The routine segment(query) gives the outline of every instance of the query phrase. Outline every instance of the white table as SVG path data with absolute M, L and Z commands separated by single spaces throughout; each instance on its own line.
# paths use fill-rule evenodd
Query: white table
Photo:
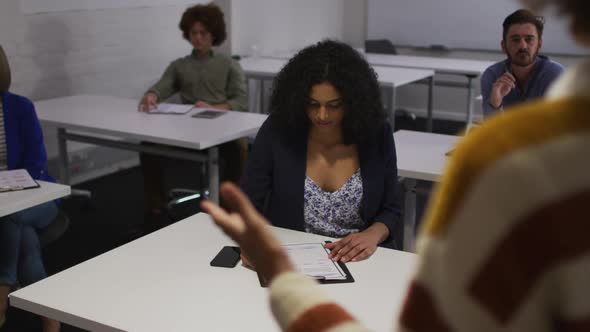
M 269 309 L 267 289 L 261 288 L 255 273 L 238 264 L 235 269 L 209 267 L 210 261 L 224 245 L 231 245 L 231 241 L 215 227 L 206 214 L 198 214 L 15 292 L 10 295 L 10 305 L 92 331 L 192 331 L 277 331 L 278 329 Z M 371 258 L 365 261 L 347 264 L 356 281 L 345 284 L 320 285 L 322 289 L 374 331 L 391 331 L 416 263 L 416 255 L 383 248 L 379 248 Z M 326 237 L 283 229 L 274 229 L 284 243 L 301 243 L 324 241 Z
M 474 89 L 473 80 L 481 75 L 493 62 L 487 61 L 463 59 L 434 57 L 403 55 L 395 55 L 371 53 L 363 53 L 370 64 L 376 66 L 400 67 L 405 68 L 425 69 L 434 70 L 436 74 L 443 74 L 465 76 L 469 82 L 460 86 L 468 88 L 466 122 L 471 124 L 473 116 L 473 107 Z M 279 54 L 267 56 L 270 58 L 289 59 L 294 55 L 293 51 Z M 447 82 L 444 84 L 437 82 L 437 85 L 455 86 L 459 83 Z
M 218 145 L 255 133 L 266 119 L 264 115 L 239 112 L 231 112 L 214 119 L 199 119 L 190 117 L 196 110 L 183 115 L 166 114 L 148 114 L 137 111 L 138 101 L 134 99 L 105 96 L 78 95 L 35 102 L 38 117 L 41 121 L 58 127 L 58 138 L 60 161 L 60 182 L 69 184 L 68 161 L 66 141 L 70 140 L 122 149 L 155 154 L 203 162 L 207 162 L 209 175 L 210 199 L 217 201 L 219 177 L 218 162 Z M 140 145 L 140 141 L 144 141 L 171 146 L 172 147 Z M 122 139 L 115 139 L 101 135 L 115 136 Z M 186 148 L 196 150 L 195 152 L 177 148 Z M 68 133 L 67 130 L 74 130 L 76 133 Z
M 443 173 L 447 160 L 446 154 L 451 150 L 461 137 L 456 136 L 401 130 L 394 133 L 394 139 L 396 147 L 398 176 L 404 178 L 405 195 L 404 210 L 404 235 L 403 242 L 405 251 L 413 251 L 415 246 L 416 208 L 416 180 L 422 180 L 436 182 Z
M 41 187 L 17 191 L 5 192 L 0 193 L 0 217 L 2 217 L 47 202 L 66 196 L 70 195 L 70 186 L 42 181 L 37 181 Z
M 468 89 L 467 102 L 467 110 L 466 123 L 471 123 L 473 116 L 473 101 L 474 93 L 473 80 L 481 75 L 489 67 L 494 63 L 487 61 L 446 58 L 402 55 L 393 55 L 369 53 L 365 53 L 368 62 L 374 65 L 426 69 L 432 69 L 438 74 L 443 74 L 465 76 L 468 81 L 465 87 Z M 448 83 L 444 85 L 452 85 Z
M 387 88 L 390 92 L 390 117 L 392 124 L 395 119 L 394 115 L 396 104 L 396 88 L 404 85 L 421 81 L 427 80 L 429 85 L 428 92 L 427 108 L 429 119 L 432 119 L 433 102 L 434 70 L 384 67 L 374 66 L 373 68 L 378 76 L 378 80 L 381 86 Z M 239 61 L 247 78 L 262 81 L 266 79 L 273 79 L 286 64 L 288 59 L 270 58 L 245 58 Z M 261 109 L 264 111 L 262 83 L 259 90 L 261 103 Z M 428 126 L 431 131 L 432 125 L 430 120 Z

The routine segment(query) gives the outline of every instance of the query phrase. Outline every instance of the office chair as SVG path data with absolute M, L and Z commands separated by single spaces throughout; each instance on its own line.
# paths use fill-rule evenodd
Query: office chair
M 43 228 L 38 231 L 39 239 L 42 248 L 44 248 L 50 244 L 56 241 L 66 232 L 69 227 L 70 223 L 68 216 L 60 209 L 56 217 L 52 220 L 50 224 Z
M 398 54 L 395 46 L 390 40 L 386 39 L 379 39 L 375 40 L 365 40 L 365 52 L 370 53 L 387 54 L 394 55 Z
M 205 163 L 200 163 L 201 167 L 200 174 L 200 189 L 178 188 L 172 188 L 167 195 L 168 200 L 166 208 L 173 222 L 183 219 L 195 213 L 200 211 L 200 207 L 198 207 L 198 201 L 209 198 L 209 190 L 205 187 L 204 183 L 207 172 Z M 187 204 L 192 202 L 195 204 Z M 194 210 L 196 206 L 197 211 Z

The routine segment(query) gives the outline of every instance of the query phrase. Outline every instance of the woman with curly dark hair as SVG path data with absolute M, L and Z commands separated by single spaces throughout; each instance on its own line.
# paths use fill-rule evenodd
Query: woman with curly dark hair
M 165 100 L 174 94 L 179 93 L 182 103 L 201 107 L 240 111 L 246 111 L 247 103 L 245 78 L 240 65 L 230 57 L 213 50 L 212 46 L 218 46 L 226 40 L 226 28 L 223 11 L 213 3 L 192 6 L 185 11 L 179 24 L 183 37 L 191 44 L 193 49 L 191 54 L 173 61 L 168 67 L 159 81 L 148 90 L 141 100 L 139 110 L 148 111 L 156 107 L 158 103 Z M 162 226 L 169 222 L 166 210 L 166 197 L 164 183 L 164 169 L 169 158 L 141 153 L 140 156 L 143 174 L 146 199 L 146 232 Z M 222 179 L 237 182 L 243 169 L 246 151 L 245 141 L 238 140 L 220 145 L 221 173 Z
M 333 260 L 346 262 L 366 259 L 374 253 L 378 245 L 391 238 L 400 217 L 400 211 L 396 195 L 397 183 L 396 156 L 391 127 L 386 121 L 376 74 L 363 57 L 347 44 L 327 40 L 303 49 L 288 62 L 275 79 L 270 106 L 270 115 L 258 133 L 241 182 L 243 189 L 255 205 L 274 225 L 334 237 L 342 237 L 339 241 L 326 245 L 331 251 Z

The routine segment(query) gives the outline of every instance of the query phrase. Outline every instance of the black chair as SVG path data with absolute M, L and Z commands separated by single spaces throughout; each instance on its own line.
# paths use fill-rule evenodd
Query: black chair
M 70 225 L 70 221 L 67 215 L 59 209 L 57 216 L 53 219 L 51 223 L 44 228 L 38 230 L 38 233 L 41 247 L 44 248 L 50 244 L 56 241 L 66 232 Z
M 386 39 L 378 39 L 374 40 L 365 40 L 365 53 L 372 53 L 387 54 L 394 55 L 398 54 L 395 46 L 390 40 Z

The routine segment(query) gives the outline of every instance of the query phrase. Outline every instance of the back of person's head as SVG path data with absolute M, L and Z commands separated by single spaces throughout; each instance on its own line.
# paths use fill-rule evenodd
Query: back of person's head
M 187 8 L 183 14 L 178 28 L 182 31 L 184 39 L 190 40 L 190 30 L 196 22 L 200 22 L 204 26 L 206 30 L 210 32 L 212 36 L 212 42 L 213 46 L 217 46 L 223 43 L 226 39 L 226 27 L 223 13 L 219 7 L 212 3 L 207 4 L 200 4 Z
M 7 57 L 1 45 L 0 46 L 0 92 L 5 92 L 9 90 L 11 82 L 11 75 L 10 68 L 8 62 Z
M 365 136 L 384 124 L 385 114 L 381 100 L 380 91 L 376 73 L 360 53 L 347 44 L 331 40 L 324 40 L 301 50 L 292 58 L 288 62 L 275 78 L 270 103 L 270 112 L 276 126 L 281 128 L 284 134 L 300 134 L 309 128 L 309 122 L 306 111 L 309 105 L 309 98 L 312 86 L 322 83 L 330 83 L 338 92 L 342 98 L 344 115 L 343 122 L 343 139 L 345 144 L 359 143 Z
M 504 20 L 503 25 L 503 40 L 506 40 L 510 27 L 514 25 L 521 24 L 533 24 L 536 28 L 538 34 L 538 38 L 542 39 L 543 32 L 544 28 L 544 18 L 540 16 L 537 16 L 530 11 L 525 9 L 519 9 L 511 14 Z
M 550 5 L 556 6 L 560 14 L 568 17 L 569 21 L 570 29 L 576 39 L 581 43 L 590 46 L 590 20 L 588 19 L 590 16 L 590 1 L 586 0 L 525 0 L 525 2 L 535 10 L 542 10 L 545 6 Z

